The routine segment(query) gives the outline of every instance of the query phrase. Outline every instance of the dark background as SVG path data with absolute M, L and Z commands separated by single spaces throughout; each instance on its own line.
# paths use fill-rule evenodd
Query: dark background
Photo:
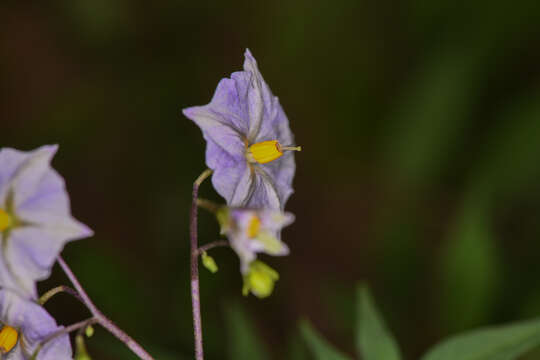
M 29 150 L 48 143 L 61 144 L 53 165 L 66 179 L 74 215 L 97 232 L 94 238 L 69 244 L 63 254 L 100 308 L 160 359 L 189 359 L 192 355 L 192 330 L 189 285 L 188 215 L 192 182 L 204 169 L 204 142 L 198 127 L 181 115 L 181 108 L 208 103 L 219 80 L 242 68 L 244 48 L 250 47 L 269 86 L 280 99 L 302 152 L 297 155 L 296 191 L 286 207 L 298 218 L 283 234 L 292 252 L 287 258 L 263 258 L 282 274 L 272 297 L 265 300 L 242 296 L 238 259 L 228 248 L 211 251 L 221 269 L 215 276 L 201 267 L 202 305 L 206 352 L 209 359 L 235 358 L 232 338 L 252 330 L 241 323 L 248 319 L 273 358 L 304 358 L 297 328 L 298 319 L 306 316 L 336 346 L 353 354 L 354 284 L 366 280 L 407 359 L 414 359 L 445 336 L 469 328 L 539 316 L 540 312 L 540 159 L 540 12 L 537 1 L 374 1 L 190 1 L 64 0 L 37 2 L 7 0 L 0 3 L 0 145 Z M 95 359 L 133 359 L 133 355 L 100 328 L 87 344 Z M 65 325 L 82 319 L 88 314 L 75 300 L 61 294 L 46 306 Z M 200 243 L 217 240 L 218 228 L 211 215 L 203 213 L 200 220 Z M 68 281 L 56 267 L 52 278 L 40 285 L 41 291 Z M 220 201 L 208 182 L 204 184 L 201 196 Z

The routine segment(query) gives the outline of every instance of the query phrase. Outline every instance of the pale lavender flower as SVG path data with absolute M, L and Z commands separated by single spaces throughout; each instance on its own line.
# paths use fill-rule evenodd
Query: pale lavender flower
M 267 209 L 260 209 L 236 208 L 222 207 L 217 214 L 219 222 L 221 226 L 221 232 L 228 237 L 230 245 L 240 258 L 241 269 L 242 275 L 248 272 L 249 266 L 256 258 L 258 253 L 264 253 L 276 256 L 283 256 L 289 254 L 289 247 L 279 239 L 282 228 L 290 224 L 294 221 L 294 215 L 290 213 L 277 210 Z
M 70 213 L 69 197 L 65 188 L 64 180 L 49 164 L 57 149 L 57 145 L 52 146 L 44 146 L 28 153 L 8 148 L 0 149 L 0 288 L 10 289 L 27 297 L 36 298 L 35 282 L 47 278 L 54 262 L 66 242 L 91 236 L 92 232 L 89 228 L 75 220 Z
M 292 182 L 295 171 L 295 163 L 293 154 L 290 150 L 300 150 L 300 147 L 291 147 L 294 143 L 293 135 L 290 130 L 288 120 L 277 98 L 272 93 L 259 72 L 256 61 L 247 49 L 245 53 L 244 71 L 232 73 L 231 78 L 225 78 L 220 81 L 210 103 L 204 106 L 191 107 L 183 110 L 184 115 L 192 120 L 200 127 L 207 142 L 206 157 L 206 165 L 214 171 L 212 182 L 217 192 L 224 197 L 230 206 L 245 206 L 259 208 L 283 209 L 287 200 L 293 191 Z
M 13 292 L 3 289 L 0 292 L 0 342 L 0 358 L 8 360 L 29 360 L 40 345 L 42 345 L 35 360 L 72 360 L 72 350 L 68 334 L 59 336 L 43 344 L 43 341 L 53 334 L 57 333 L 61 329 L 43 307 L 30 300 L 24 299 Z

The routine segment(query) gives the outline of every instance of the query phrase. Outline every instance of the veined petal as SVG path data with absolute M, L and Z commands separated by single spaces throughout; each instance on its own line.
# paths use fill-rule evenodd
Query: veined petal
M 264 80 L 258 68 L 257 63 L 248 48 L 245 53 L 244 70 L 248 74 L 249 82 L 247 104 L 248 102 L 249 120 L 249 126 L 248 139 L 251 144 L 261 138 L 260 134 L 262 134 L 270 136 L 273 125 L 272 120 L 277 112 L 276 103 L 278 107 L 280 102 L 277 102 L 277 98 L 273 96 L 270 89 Z M 274 138 L 263 140 L 276 140 Z
M 219 82 L 213 97 L 209 105 L 214 112 L 219 114 L 221 119 L 232 126 L 240 134 L 247 134 L 248 130 L 248 125 L 249 115 L 246 103 L 248 83 L 243 76 L 244 72 L 236 72 L 231 74 L 231 78 L 224 78 Z
M 243 156 L 237 158 L 233 157 L 226 152 L 212 140 L 207 138 L 206 159 L 206 163 L 208 167 L 214 170 L 212 177 L 213 186 L 220 195 L 225 198 L 228 203 L 230 202 L 247 165 Z
M 245 152 L 245 144 L 241 134 L 223 116 L 213 110 L 211 104 L 205 106 L 191 107 L 183 110 L 184 115 L 196 123 L 201 129 L 206 137 L 212 140 L 226 152 L 233 157 L 243 156 Z
M 269 178 L 273 179 L 276 189 L 278 193 L 281 205 L 281 209 L 284 209 L 286 203 L 294 191 L 292 187 L 292 183 L 294 178 L 296 167 L 293 152 L 286 152 L 279 160 L 259 165 L 259 167 L 269 174 Z
M 233 206 L 245 206 L 247 202 L 251 199 L 254 189 L 255 189 L 254 184 L 257 181 L 252 168 L 245 164 L 243 173 L 236 184 L 235 190 L 232 195 L 228 203 L 229 203 Z
M 252 190 L 248 200 L 241 205 L 252 208 L 260 208 L 281 209 L 283 208 L 276 185 L 273 181 L 272 177 L 260 166 L 253 166 L 254 172 Z

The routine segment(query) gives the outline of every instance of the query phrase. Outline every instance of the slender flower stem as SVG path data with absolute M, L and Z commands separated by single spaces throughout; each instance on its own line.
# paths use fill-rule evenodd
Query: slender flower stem
M 192 306 L 194 331 L 195 353 L 196 360 L 203 360 L 204 358 L 202 330 L 202 324 L 200 306 L 199 275 L 198 268 L 198 258 L 199 254 L 198 243 L 197 220 L 198 209 L 197 205 L 198 193 L 201 183 L 212 173 L 212 169 L 207 169 L 197 178 L 193 185 L 192 202 L 190 217 L 190 225 L 191 263 L 191 288 Z
M 213 248 L 218 247 L 229 246 L 229 242 L 225 240 L 217 240 L 199 247 L 198 249 L 198 253 L 199 255 L 206 251 L 207 251 Z
M 141 360 L 154 360 L 152 356 L 147 353 L 141 345 L 140 345 L 102 313 L 94 304 L 80 283 L 75 275 L 60 255 L 57 259 L 58 262 L 78 293 L 82 300 L 94 317 L 97 322 L 115 336 L 137 355 Z
M 97 323 L 98 321 L 99 320 L 94 317 L 91 318 L 86 320 L 84 320 L 66 327 L 50 335 L 42 341 L 41 345 L 43 346 L 50 341 L 62 335 L 71 333 L 71 332 L 88 327 L 90 325 Z
M 39 298 L 39 301 L 40 305 L 43 305 L 51 299 L 51 298 L 60 293 L 66 293 L 74 297 L 78 300 L 84 304 L 84 301 L 78 293 L 73 289 L 67 286 L 63 285 L 54 288 L 48 291 Z
M 199 199 L 201 198 L 197 199 L 197 205 L 202 208 L 203 208 L 208 211 L 215 214 L 219 210 L 220 206 L 216 204 L 211 201 L 204 199 Z

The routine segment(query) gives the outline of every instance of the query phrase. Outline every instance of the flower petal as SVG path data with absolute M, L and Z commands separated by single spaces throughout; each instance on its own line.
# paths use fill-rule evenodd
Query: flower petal
M 22 334 L 22 338 L 11 354 L 13 360 L 28 359 L 42 341 L 50 335 L 62 329 L 48 313 L 45 309 L 32 301 L 24 299 L 12 292 L 2 289 L 0 292 L 0 322 L 19 329 Z M 65 360 L 72 359 L 72 351 L 68 335 L 62 335 L 47 343 L 40 351 L 37 360 Z
M 50 171 L 50 162 L 59 147 L 56 144 L 51 146 L 44 146 L 33 151 L 17 169 L 13 175 L 8 185 L 10 190 L 13 192 L 15 209 L 19 205 L 24 202 L 35 193 L 44 176 Z
M 236 183 L 235 189 L 230 199 L 228 199 L 228 203 L 234 206 L 245 206 L 245 205 L 253 195 L 255 178 L 252 168 L 245 163 L 239 167 L 244 169 L 242 175 Z M 236 170 L 239 171 L 239 169 Z
M 231 156 L 236 158 L 240 157 L 244 157 L 246 147 L 241 134 L 232 125 L 228 119 L 212 109 L 212 104 L 196 107 L 191 107 L 183 110 L 184 115 L 196 123 L 202 129 L 205 138 L 210 139 L 215 142 L 215 144 L 221 147 L 222 151 L 226 152 Z
M 277 113 L 280 106 L 277 97 L 273 96 L 272 92 L 263 78 L 258 68 L 256 60 L 248 49 L 246 48 L 244 66 L 244 70 L 250 74 L 249 81 L 248 101 L 249 117 L 250 121 L 249 126 L 248 140 L 251 143 L 267 140 L 277 140 L 272 135 L 274 126 L 273 121 Z
M 16 214 L 20 219 L 33 225 L 45 226 L 58 230 L 66 240 L 74 240 L 92 236 L 93 232 L 88 227 L 72 218 L 71 214 L 69 197 L 66 191 L 64 179 L 54 170 L 49 168 L 49 171 L 43 175 L 40 181 L 35 187 L 34 193 L 28 196 L 24 202 L 19 204 L 16 208 Z
M 278 190 L 271 176 L 260 166 L 253 166 L 254 172 L 252 188 L 251 193 L 247 201 L 240 205 L 252 208 L 259 208 L 282 209 L 282 203 L 279 196 Z
M 64 222 L 40 227 L 34 226 L 26 226 L 13 229 L 5 244 L 4 260 L 13 276 L 27 294 L 32 293 L 34 281 L 42 280 L 46 278 L 50 275 L 50 270 L 56 258 L 63 248 L 66 242 L 76 238 L 86 229 L 73 220 L 66 219 Z
M 282 157 L 275 161 L 260 165 L 260 168 L 264 169 L 265 172 L 269 174 L 269 178 L 273 179 L 275 188 L 278 193 L 281 205 L 281 209 L 283 210 L 289 198 L 294 192 L 292 185 L 296 169 L 294 154 L 291 152 L 285 152 Z
M 25 279 L 27 280 L 22 282 L 15 277 L 15 271 L 11 269 L 10 264 L 7 262 L 8 258 L 7 259 L 4 249 L 0 254 L 0 280 L 1 288 L 8 289 L 12 291 L 17 292 L 22 295 L 28 298 L 37 298 L 37 291 L 34 282 L 30 279 Z M 3 234 L 0 234 L 0 238 L 3 244 Z
M 0 151 L 0 206 L 4 206 L 6 197 L 9 190 L 8 184 L 10 183 L 11 179 L 19 168 L 28 158 L 32 156 L 31 153 L 19 151 L 14 149 L 8 148 L 2 148 Z

